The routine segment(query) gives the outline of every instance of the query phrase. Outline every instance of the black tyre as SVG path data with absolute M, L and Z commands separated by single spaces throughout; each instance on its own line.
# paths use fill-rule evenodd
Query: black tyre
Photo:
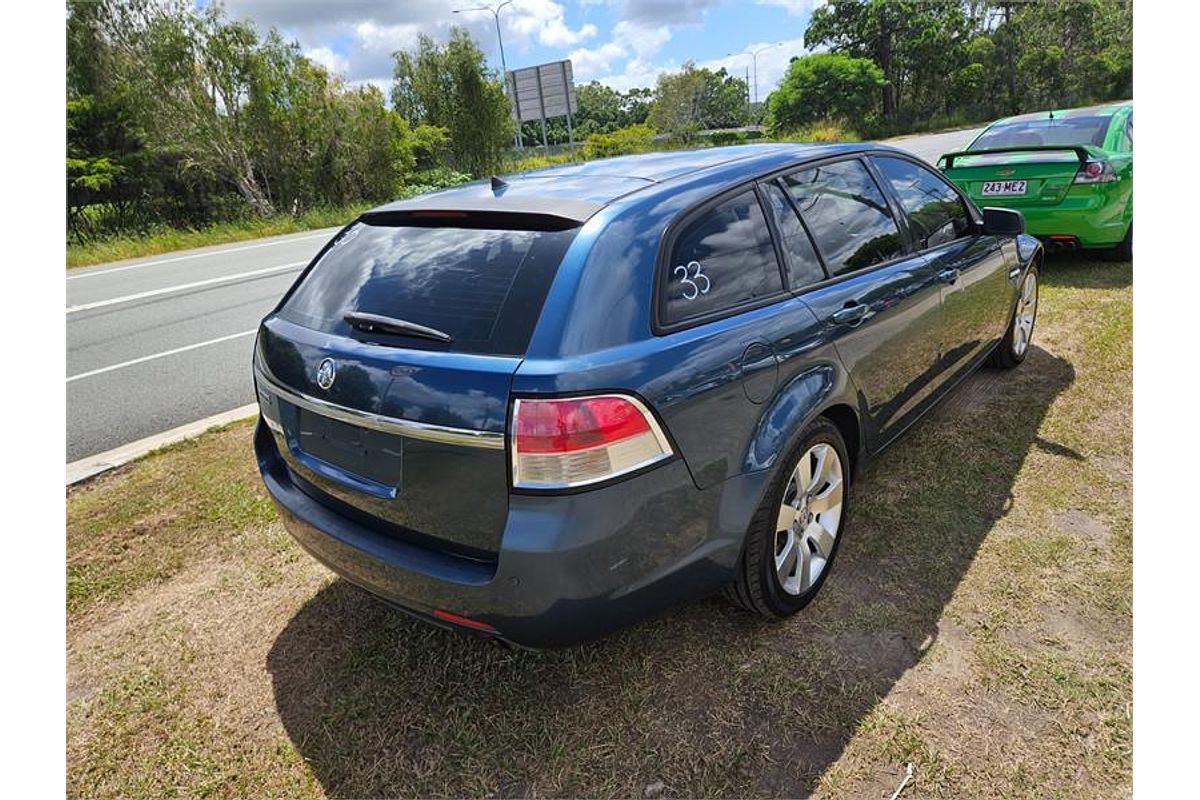
M 735 581 L 726 590 L 726 596 L 742 607 L 771 619 L 780 619 L 796 613 L 814 598 L 828 575 L 841 540 L 849 505 L 850 463 L 842 436 L 830 420 L 821 416 L 805 428 L 795 446 L 788 452 L 780 470 L 750 525 Z
M 991 365 L 1003 369 L 1012 369 L 1024 361 L 1031 345 L 1036 318 L 1038 298 L 1038 274 L 1036 266 L 1030 268 L 1022 279 L 1020 291 L 1010 324 L 1003 338 L 993 351 L 989 359 Z
M 1132 261 L 1132 224 L 1123 241 L 1116 246 L 1108 250 L 1104 251 L 1104 259 L 1110 261 Z

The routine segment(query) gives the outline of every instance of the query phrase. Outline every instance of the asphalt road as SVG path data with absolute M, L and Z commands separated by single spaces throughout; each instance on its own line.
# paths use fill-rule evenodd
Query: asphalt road
M 254 329 L 304 266 L 337 228 L 185 251 L 67 271 L 67 378 L 67 463 L 253 402 L 250 362 Z M 977 131 L 969 130 L 901 138 L 892 142 L 931 162 L 942 153 L 963 147 Z

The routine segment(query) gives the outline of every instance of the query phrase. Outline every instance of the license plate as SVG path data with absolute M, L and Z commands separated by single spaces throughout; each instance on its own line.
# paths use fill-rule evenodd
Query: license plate
M 983 183 L 982 196 L 1020 196 L 1026 194 L 1027 184 L 1027 180 L 1009 180 L 1007 181 L 988 181 Z

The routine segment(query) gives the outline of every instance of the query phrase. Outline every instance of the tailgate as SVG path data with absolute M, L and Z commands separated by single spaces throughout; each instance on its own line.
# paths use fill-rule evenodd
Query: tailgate
M 558 221 L 519 219 L 493 214 L 483 218 L 457 212 L 446 219 L 423 217 L 379 222 L 364 218 L 327 247 L 260 328 L 254 365 L 260 405 L 284 459 L 307 493 L 364 524 L 439 549 L 485 559 L 495 557 L 506 522 L 509 486 L 505 441 L 510 388 L 552 280 L 576 229 Z
M 276 317 L 265 322 L 260 332 L 255 371 L 260 407 L 275 433 L 281 454 L 291 470 L 314 490 L 393 528 L 398 535 L 472 556 L 485 557 L 497 551 L 507 512 L 508 476 L 504 436 L 509 389 L 520 358 L 403 351 L 320 335 Z M 326 391 L 317 384 L 315 375 L 327 358 L 337 365 L 334 382 Z
M 1064 199 L 1081 165 L 1090 156 L 1084 147 L 1030 147 L 958 152 L 943 156 L 943 172 L 980 205 L 999 205 L 1018 208 L 1056 205 Z

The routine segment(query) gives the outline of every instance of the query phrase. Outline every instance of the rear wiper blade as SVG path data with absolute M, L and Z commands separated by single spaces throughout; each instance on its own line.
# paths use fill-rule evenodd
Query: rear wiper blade
M 366 332 L 380 332 L 425 338 L 448 343 L 453 341 L 453 337 L 449 334 L 437 329 L 401 319 L 361 312 L 349 312 L 342 318 L 355 329 Z

